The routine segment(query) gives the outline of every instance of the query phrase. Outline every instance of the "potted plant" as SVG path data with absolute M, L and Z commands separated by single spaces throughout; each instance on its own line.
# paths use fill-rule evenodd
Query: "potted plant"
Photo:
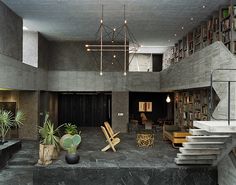
M 21 127 L 19 126 L 23 125 L 23 121 L 25 120 L 25 114 L 23 112 L 19 111 L 17 111 L 15 117 L 11 111 L 4 110 L 0 110 L 0 133 L 1 139 L 0 144 L 4 144 L 6 142 L 5 138 L 8 132 L 12 127 L 16 126 Z
M 71 123 L 65 123 L 64 126 L 65 132 L 64 130 L 65 134 L 61 137 L 60 141 L 60 145 L 62 149 L 66 150 L 63 145 L 65 139 L 71 137 L 73 135 L 78 134 L 78 131 L 77 126 Z
M 71 136 L 67 138 L 66 137 L 64 141 L 63 142 L 63 146 L 67 151 L 66 156 L 65 154 L 65 159 L 68 164 L 75 164 L 79 162 L 80 157 L 77 151 L 77 148 L 81 141 L 81 136 L 78 134 L 76 134 Z
M 39 132 L 41 139 L 39 150 L 39 158 L 38 163 L 40 164 L 47 165 L 51 163 L 52 163 L 52 159 L 54 159 L 58 156 L 59 150 L 59 136 L 58 138 L 59 129 L 62 125 L 60 127 L 54 128 L 54 124 L 49 120 L 49 115 L 50 114 L 46 113 L 44 123 L 42 127 L 39 127 Z

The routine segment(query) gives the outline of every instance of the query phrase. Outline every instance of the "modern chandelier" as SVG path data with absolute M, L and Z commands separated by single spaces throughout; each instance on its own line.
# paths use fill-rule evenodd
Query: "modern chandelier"
M 111 27 L 107 25 L 104 23 L 103 14 L 103 4 L 102 7 L 102 14 L 99 27 L 97 32 L 96 35 L 96 44 L 86 44 L 85 46 L 87 51 L 90 52 L 95 52 L 99 54 L 99 58 L 100 60 L 99 64 L 100 68 L 100 75 L 103 75 L 103 68 L 104 52 L 117 53 L 122 53 L 122 51 L 124 55 L 123 58 L 124 58 L 123 65 L 123 73 L 125 77 L 127 74 L 127 67 L 131 62 L 135 54 L 140 46 L 133 34 L 130 30 L 127 23 L 125 5 L 124 6 L 124 23 L 117 27 Z M 129 53 L 133 53 L 132 57 L 129 60 Z M 113 54 L 113 58 L 117 58 L 115 54 Z

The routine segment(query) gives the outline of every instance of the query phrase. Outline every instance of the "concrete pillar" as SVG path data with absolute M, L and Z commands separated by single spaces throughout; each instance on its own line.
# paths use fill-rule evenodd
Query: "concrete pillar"
M 23 111 L 26 115 L 26 120 L 24 121 L 24 125 L 20 128 L 19 129 L 19 138 L 24 139 L 37 140 L 38 138 L 38 131 L 39 113 L 39 99 L 40 95 L 39 91 L 20 91 L 19 96 L 19 110 Z
M 126 132 L 127 132 L 127 124 L 129 120 L 129 92 L 112 92 L 112 127 L 115 131 Z

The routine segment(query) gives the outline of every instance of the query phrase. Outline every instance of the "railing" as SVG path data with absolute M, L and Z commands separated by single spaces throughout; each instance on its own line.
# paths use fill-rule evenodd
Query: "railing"
M 210 116 L 211 117 L 216 120 L 225 120 L 223 121 L 227 120 L 228 121 L 228 125 L 230 125 L 230 121 L 232 120 L 236 120 L 236 119 L 231 119 L 231 106 L 230 108 L 231 102 L 231 97 L 230 99 L 231 95 L 230 89 L 231 87 L 231 83 L 236 82 L 236 80 L 215 80 L 214 81 L 213 76 L 216 71 L 236 71 L 236 69 L 216 69 L 212 71 L 211 76 L 211 87 L 210 94 L 211 92 L 210 99 L 210 106 L 209 110 Z M 218 119 L 213 116 L 213 83 L 218 83 L 216 82 L 221 83 L 227 83 L 228 93 L 228 103 L 227 108 L 228 106 L 227 115 L 227 119 Z

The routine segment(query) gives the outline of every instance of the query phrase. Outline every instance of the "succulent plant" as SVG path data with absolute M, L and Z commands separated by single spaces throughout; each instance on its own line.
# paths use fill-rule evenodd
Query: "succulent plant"
M 63 143 L 64 148 L 69 152 L 67 153 L 74 154 L 75 154 L 78 146 L 80 144 L 81 140 L 81 136 L 77 134 L 74 135 L 65 139 Z
M 77 126 L 73 124 L 69 123 L 65 123 L 64 127 L 65 129 L 65 133 L 68 134 L 73 135 L 78 134 Z

